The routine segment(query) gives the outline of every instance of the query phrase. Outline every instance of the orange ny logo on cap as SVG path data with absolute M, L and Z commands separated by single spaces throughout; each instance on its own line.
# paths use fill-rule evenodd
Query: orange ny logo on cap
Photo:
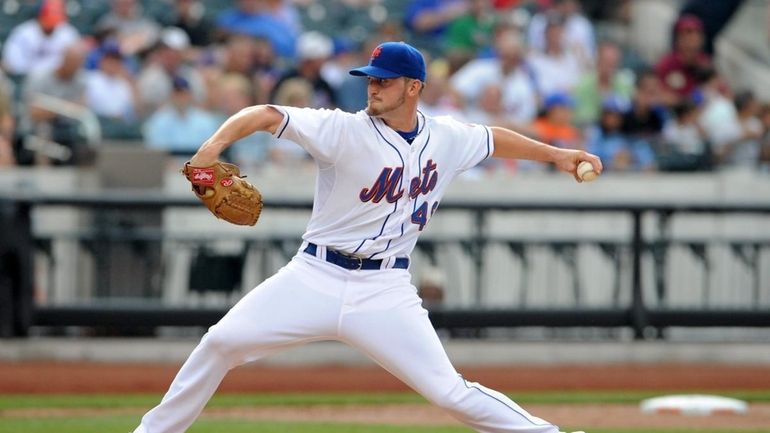
M 380 54 L 382 50 L 383 49 L 379 46 L 375 48 L 372 53 L 371 56 L 372 59 L 379 57 Z

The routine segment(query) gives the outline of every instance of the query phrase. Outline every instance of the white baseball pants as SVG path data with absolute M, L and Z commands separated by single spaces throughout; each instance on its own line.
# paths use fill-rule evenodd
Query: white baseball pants
M 194 422 L 229 370 L 235 367 L 311 341 L 338 340 L 357 348 L 423 396 L 478 432 L 489 433 L 558 433 L 557 427 L 528 413 L 504 395 L 462 378 L 451 364 L 421 304 L 407 270 L 395 269 L 350 271 L 301 252 L 282 269 L 244 296 L 216 325 L 212 326 L 181 368 L 160 404 L 145 414 L 135 433 L 184 433 Z

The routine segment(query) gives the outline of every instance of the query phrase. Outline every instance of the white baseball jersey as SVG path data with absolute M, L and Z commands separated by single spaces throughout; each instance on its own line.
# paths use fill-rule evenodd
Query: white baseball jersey
M 312 216 L 303 240 L 364 258 L 378 259 L 408 256 L 415 246 L 418 236 L 437 209 L 441 198 L 454 177 L 492 155 L 494 143 L 488 127 L 462 123 L 447 117 L 429 117 L 418 112 L 418 134 L 410 144 L 378 118 L 369 116 L 363 111 L 352 113 L 334 110 L 274 106 L 284 113 L 284 119 L 274 136 L 296 142 L 311 154 L 319 166 Z

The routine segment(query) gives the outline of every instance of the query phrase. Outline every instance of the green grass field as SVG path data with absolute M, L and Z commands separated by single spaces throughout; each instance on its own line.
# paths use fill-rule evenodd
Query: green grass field
M 199 420 L 188 432 L 193 433 L 467 433 L 472 431 L 462 427 L 415 427 L 349 424 L 322 424 L 270 422 L 222 421 Z M 62 420 L 28 420 L 24 421 L 0 419 L 0 433 L 101 433 L 112 432 L 127 433 L 136 426 L 137 419 L 122 417 L 92 417 L 87 419 L 81 418 L 74 418 Z M 663 430 L 635 429 L 592 429 L 587 433 L 757 433 L 767 433 L 768 429 L 760 430 L 715 430 L 689 429 L 685 430 L 667 429 Z
M 109 395 L 0 395 L 0 433 L 127 433 L 135 427 L 143 411 L 158 403 L 159 395 Z M 391 425 L 378 425 L 338 423 L 272 422 L 248 420 L 235 417 L 228 419 L 208 419 L 204 417 L 196 422 L 189 433 L 324 433 L 448 433 L 471 432 L 465 427 L 410 427 Z M 377 394 L 260 394 L 216 395 L 208 406 L 214 408 L 299 405 L 303 406 L 361 404 L 406 404 L 425 403 L 422 398 L 412 393 Z M 610 404 L 637 403 L 642 399 L 658 395 L 650 392 L 573 392 L 565 393 L 542 392 L 510 394 L 513 399 L 522 404 L 582 404 L 595 403 Z M 769 427 L 761 430 L 737 429 L 645 429 L 639 428 L 617 429 L 588 429 L 588 433 L 764 433 L 770 432 Z M 26 409 L 91 409 L 91 415 L 70 416 L 59 413 L 53 417 L 13 414 Z M 748 391 L 720 392 L 720 395 L 738 398 L 752 402 L 770 402 L 770 390 L 764 391 Z M 109 411 L 123 410 L 119 415 L 100 414 L 100 410 Z M 561 426 L 566 429 L 585 429 L 589 426 Z

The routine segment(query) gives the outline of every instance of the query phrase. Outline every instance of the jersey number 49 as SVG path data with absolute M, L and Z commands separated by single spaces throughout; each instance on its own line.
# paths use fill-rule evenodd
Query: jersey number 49
M 424 227 L 427 223 L 429 219 L 428 210 L 428 202 L 426 201 L 420 206 L 415 210 L 411 216 L 411 222 L 419 226 L 418 230 L 422 231 Z M 439 202 L 435 201 L 431 207 L 430 212 L 430 217 L 434 214 L 437 209 Z

